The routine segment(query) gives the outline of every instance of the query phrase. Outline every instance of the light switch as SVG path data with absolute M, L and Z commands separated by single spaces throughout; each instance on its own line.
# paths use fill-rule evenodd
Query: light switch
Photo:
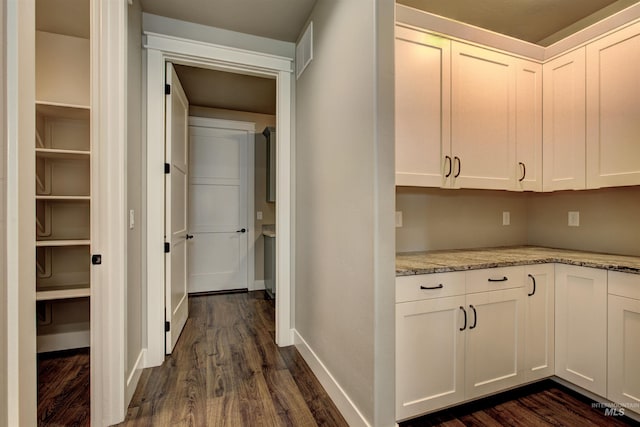
M 395 211 L 395 222 L 396 228 L 402 227 L 403 225 L 403 215 L 401 211 L 397 211 L 396 213 Z
M 133 229 L 134 227 L 135 219 L 134 210 L 132 209 L 130 210 L 129 211 L 129 229 Z
M 577 211 L 569 211 L 568 214 L 568 226 L 577 227 L 579 226 L 579 212 Z
M 257 211 L 256 216 L 257 220 L 262 220 L 263 218 L 263 212 L 261 211 Z

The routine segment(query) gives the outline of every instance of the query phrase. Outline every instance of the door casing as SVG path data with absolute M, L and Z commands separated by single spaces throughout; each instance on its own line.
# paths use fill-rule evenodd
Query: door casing
M 276 126 L 278 130 L 276 154 L 276 175 L 278 199 L 276 205 L 276 227 L 278 231 L 276 250 L 276 343 L 280 346 L 293 345 L 293 334 L 291 318 L 292 242 L 292 131 L 292 81 L 293 59 L 279 56 L 147 32 L 145 32 L 147 116 L 146 130 L 147 136 L 147 264 L 146 272 L 147 292 L 147 347 L 145 367 L 158 366 L 164 361 L 164 280 L 163 269 L 159 268 L 164 262 L 164 125 L 164 93 L 165 77 L 164 68 L 166 62 L 190 66 L 276 79 Z

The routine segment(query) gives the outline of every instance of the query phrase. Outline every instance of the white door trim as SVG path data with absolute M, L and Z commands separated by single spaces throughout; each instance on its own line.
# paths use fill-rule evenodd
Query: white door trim
M 248 231 L 247 254 L 247 282 L 248 290 L 254 290 L 255 274 L 255 219 L 254 215 L 255 195 L 255 185 L 254 181 L 255 169 L 253 166 L 255 162 L 255 123 L 251 122 L 217 119 L 189 116 L 189 126 L 232 129 L 237 130 L 244 130 L 252 134 L 248 140 L 246 166 L 247 164 L 247 182 L 246 186 L 247 194 L 247 227 Z
M 147 63 L 147 203 L 147 299 L 147 367 L 160 365 L 164 359 L 164 298 L 161 290 L 164 285 L 163 268 L 158 268 L 164 264 L 164 185 L 164 125 L 164 65 L 167 61 L 179 64 L 274 78 L 277 82 L 277 185 L 276 225 L 278 232 L 277 246 L 276 307 L 276 343 L 282 347 L 293 344 L 291 324 L 291 223 L 292 219 L 291 186 L 292 167 L 291 158 L 291 100 L 292 94 L 291 79 L 293 59 L 256 52 L 151 33 L 144 33 Z

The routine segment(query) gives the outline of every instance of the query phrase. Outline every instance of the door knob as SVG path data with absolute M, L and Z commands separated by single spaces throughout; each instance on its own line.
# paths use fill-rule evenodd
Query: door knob
M 186 234 L 185 238 L 187 239 L 185 240 L 193 239 L 194 237 L 193 235 L 187 234 Z
M 245 233 L 247 230 L 244 228 L 241 229 L 236 231 L 236 232 L 241 233 Z

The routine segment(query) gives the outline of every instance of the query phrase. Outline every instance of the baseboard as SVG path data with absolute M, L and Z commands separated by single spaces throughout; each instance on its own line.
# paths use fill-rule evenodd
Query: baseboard
M 263 280 L 255 280 L 253 286 L 252 290 L 256 291 L 265 289 L 265 281 Z
M 132 398 L 135 391 L 141 375 L 144 368 L 146 364 L 146 348 L 142 348 L 140 352 L 132 369 L 127 379 L 125 393 L 125 406 L 129 407 L 128 406 Z
M 347 422 L 349 426 L 354 427 L 359 426 L 370 427 L 369 423 L 355 405 L 327 368 L 299 333 L 294 328 L 294 345 L 313 372 Z

